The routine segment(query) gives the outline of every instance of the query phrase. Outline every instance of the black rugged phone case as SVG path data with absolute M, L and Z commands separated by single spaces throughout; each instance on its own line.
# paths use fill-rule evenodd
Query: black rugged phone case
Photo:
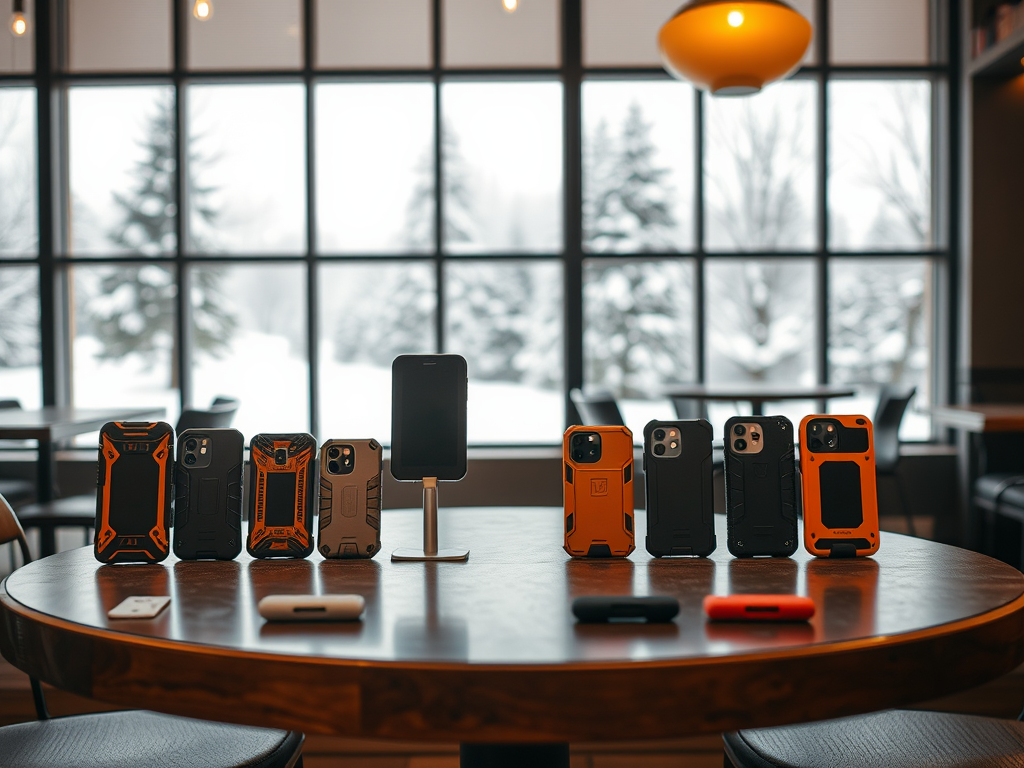
M 735 557 L 769 556 L 788 557 L 796 551 L 798 544 L 797 517 L 797 483 L 794 460 L 794 443 L 795 431 L 791 422 L 783 416 L 742 416 L 729 418 L 725 426 L 726 494 L 728 549 Z M 732 450 L 732 426 L 738 422 L 757 422 L 761 427 L 765 448 L 758 454 L 735 454 Z
M 94 556 L 102 563 L 136 562 L 155 563 L 165 559 L 169 550 L 174 432 L 169 424 L 162 422 L 108 422 L 100 430 L 97 482 L 98 489 L 94 547 Z
M 709 556 L 717 546 L 714 524 L 714 514 L 712 450 L 713 428 L 705 419 L 672 421 L 652 421 L 644 428 L 644 461 L 647 520 L 646 550 L 655 557 L 676 555 Z M 660 457 L 652 453 L 652 433 L 656 428 L 679 428 L 682 452 L 679 456 L 670 458 Z
M 230 428 L 188 429 L 178 436 L 178 448 L 175 475 L 175 503 L 173 551 L 178 558 L 187 560 L 204 559 L 231 560 L 241 553 L 242 542 L 241 519 L 242 472 L 244 439 L 239 431 Z M 200 468 L 190 467 L 183 462 L 185 446 L 189 439 L 203 439 L 209 439 L 210 465 Z

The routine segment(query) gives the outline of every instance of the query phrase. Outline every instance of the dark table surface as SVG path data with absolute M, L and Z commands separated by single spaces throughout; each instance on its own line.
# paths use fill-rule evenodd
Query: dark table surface
M 0 594 L 0 649 L 15 665 L 60 687 L 113 703 L 230 721 L 367 737 L 456 741 L 561 741 L 660 738 L 839 716 L 916 702 L 976 685 L 1014 668 L 1024 657 L 1024 576 L 1013 568 L 973 552 L 887 533 L 875 558 L 832 561 L 809 558 L 740 560 L 727 555 L 724 520 L 718 519 L 719 550 L 709 559 L 652 559 L 643 548 L 645 515 L 636 514 L 639 549 L 625 560 L 571 560 L 561 549 L 563 520 L 560 508 L 442 508 L 440 543 L 470 547 L 468 563 L 392 563 L 387 556 L 394 547 L 419 545 L 420 511 L 386 511 L 382 517 L 383 554 L 370 561 L 294 561 L 168 562 L 158 565 L 100 566 L 89 549 L 72 550 L 31 564 L 10 576 Z M 819 613 L 806 625 L 708 624 L 700 611 L 705 594 L 772 592 L 806 594 L 815 600 Z M 255 602 L 268 593 L 360 593 L 368 599 L 364 621 L 353 624 L 267 624 L 257 615 Z M 679 598 L 682 612 L 670 625 L 577 625 L 568 609 L 574 596 L 595 594 L 668 594 Z M 170 594 L 171 606 L 155 620 L 108 621 L 105 612 L 129 595 Z

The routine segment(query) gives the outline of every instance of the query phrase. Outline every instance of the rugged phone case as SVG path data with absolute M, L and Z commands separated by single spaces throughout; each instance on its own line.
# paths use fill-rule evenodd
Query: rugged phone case
M 725 424 L 725 490 L 729 552 L 735 557 L 766 556 L 791 556 L 798 547 L 797 507 L 797 485 L 794 450 L 794 431 L 792 423 L 784 416 L 744 416 L 730 418 Z M 734 423 L 759 423 L 763 438 L 762 452 L 755 454 L 734 453 L 731 439 Z
M 800 423 L 801 465 L 805 547 L 810 554 L 820 557 L 847 557 L 871 555 L 878 551 L 879 539 L 873 431 L 870 420 L 864 415 L 808 415 Z M 814 419 L 825 419 L 839 425 L 839 450 L 832 452 L 810 451 L 807 426 Z
M 174 432 L 169 424 L 162 422 L 109 422 L 100 430 L 97 483 L 98 487 L 94 550 L 96 559 L 104 563 L 127 562 L 159 562 L 166 558 L 169 550 Z
M 249 532 L 246 549 L 252 557 L 263 558 L 283 557 L 306 558 L 313 552 L 314 537 L 312 528 L 315 490 L 314 472 L 317 446 L 311 434 L 297 433 L 293 434 L 258 434 L 251 439 L 250 450 Z
M 326 558 L 372 558 L 380 549 L 380 527 L 382 448 L 374 439 L 366 440 L 328 440 L 321 448 L 320 476 L 319 527 L 318 549 Z M 354 453 L 354 468 L 350 474 L 330 474 L 328 456 L 331 448 L 350 445 Z
M 713 429 L 709 422 L 701 420 L 653 421 L 644 427 L 644 459 L 647 523 L 646 550 L 655 557 L 675 555 L 708 556 L 716 549 L 714 518 L 713 467 L 712 445 Z M 679 429 L 682 454 L 670 458 L 656 455 L 652 448 L 654 430 L 671 428 Z
M 241 516 L 242 494 L 242 475 L 244 438 L 239 431 L 230 428 L 186 429 L 178 438 L 177 458 L 175 473 L 175 503 L 173 549 L 176 556 L 185 560 L 204 559 L 229 560 L 239 556 L 242 544 Z M 205 467 L 190 467 L 184 460 L 185 448 L 190 439 L 200 441 L 206 439 L 211 462 Z
M 563 442 L 564 471 L 563 496 L 565 523 L 564 550 L 575 557 L 626 557 L 635 549 L 633 509 L 633 440 L 631 431 L 623 426 L 574 426 L 565 431 Z M 577 432 L 595 432 L 601 435 L 602 454 L 598 463 L 578 463 L 572 460 L 569 449 L 571 437 Z

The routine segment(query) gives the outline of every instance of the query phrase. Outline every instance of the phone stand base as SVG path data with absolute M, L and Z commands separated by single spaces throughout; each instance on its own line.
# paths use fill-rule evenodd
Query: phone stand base
M 422 479 L 423 485 L 423 549 L 403 548 L 396 549 L 392 554 L 392 561 L 434 561 L 453 562 L 466 561 L 469 556 L 469 550 L 448 548 L 438 549 L 437 521 L 438 510 L 437 477 L 426 477 Z
M 433 561 L 456 562 L 468 560 L 469 554 L 469 550 L 451 549 L 440 549 L 434 554 L 429 554 L 421 550 L 410 548 L 399 548 L 394 550 L 391 557 L 392 561 Z

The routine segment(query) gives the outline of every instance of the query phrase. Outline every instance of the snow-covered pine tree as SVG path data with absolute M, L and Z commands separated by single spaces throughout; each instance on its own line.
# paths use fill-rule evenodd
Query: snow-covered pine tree
M 173 348 L 177 285 L 169 269 L 155 264 L 115 268 L 100 278 L 98 294 L 84 303 L 88 324 L 101 344 L 99 356 L 106 359 L 118 358 L 134 353 L 149 361 Z M 121 222 L 107 234 L 111 243 L 130 253 L 152 255 L 172 252 L 176 246 L 175 155 L 175 118 L 173 94 L 159 100 L 147 127 L 146 137 L 142 146 L 146 155 L 135 166 L 133 187 L 128 195 L 114 194 L 115 203 L 121 212 Z M 222 271 L 205 267 L 191 273 L 192 337 L 195 348 L 216 356 L 227 347 L 237 324 L 236 318 L 226 310 L 221 285 Z M 190 184 L 189 195 L 195 208 L 206 223 L 213 223 L 219 213 L 207 200 L 214 189 Z M 192 162 L 202 162 L 201 158 L 192 156 Z
M 586 357 L 586 383 L 607 387 L 624 397 L 642 395 L 664 381 L 686 379 L 692 367 L 692 280 L 689 266 L 671 260 L 660 262 L 624 261 L 589 267 L 585 275 Z M 592 137 L 587 139 L 584 156 L 585 197 L 584 206 L 584 243 L 587 251 L 639 253 L 674 249 L 671 234 L 677 224 L 672 211 L 673 190 L 668 181 L 669 169 L 657 165 L 657 148 L 651 138 L 651 125 L 644 118 L 640 104 L 631 102 L 618 136 L 612 137 L 605 121 L 600 122 Z

